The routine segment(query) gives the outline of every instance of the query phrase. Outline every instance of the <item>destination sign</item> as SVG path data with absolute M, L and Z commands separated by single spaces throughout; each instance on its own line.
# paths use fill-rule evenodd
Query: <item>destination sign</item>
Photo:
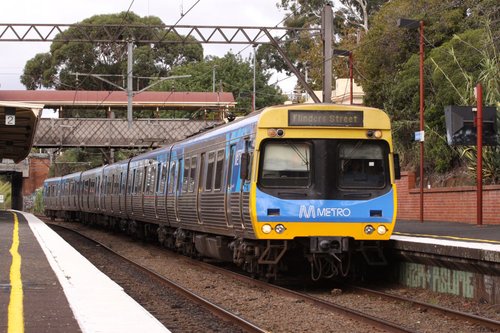
M 317 126 L 340 127 L 363 127 L 363 111 L 324 111 L 316 110 L 318 111 L 300 110 L 288 110 L 288 126 Z

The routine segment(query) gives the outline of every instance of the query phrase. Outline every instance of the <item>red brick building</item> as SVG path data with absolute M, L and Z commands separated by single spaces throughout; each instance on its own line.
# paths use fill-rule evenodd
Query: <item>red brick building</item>
M 451 187 L 424 189 L 424 221 L 443 221 L 460 222 L 476 224 L 476 206 L 477 198 L 475 186 L 462 186 L 458 187 Z M 408 172 L 403 172 L 400 180 L 396 181 L 398 194 L 398 205 L 397 218 L 403 220 L 420 220 L 420 190 L 416 185 L 416 178 L 414 173 Z M 483 185 L 483 224 L 500 224 L 500 214 L 497 212 L 500 204 L 500 185 Z

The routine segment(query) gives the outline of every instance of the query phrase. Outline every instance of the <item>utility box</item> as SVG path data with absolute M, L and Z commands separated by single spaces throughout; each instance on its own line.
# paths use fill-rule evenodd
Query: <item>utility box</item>
M 476 116 L 475 107 L 469 106 L 445 106 L 445 115 L 447 138 L 448 145 L 454 145 L 475 146 L 477 143 L 477 128 L 474 123 L 474 120 Z M 497 112 L 496 107 L 483 107 L 483 131 L 482 135 L 483 145 L 494 146 L 499 144 L 497 124 Z

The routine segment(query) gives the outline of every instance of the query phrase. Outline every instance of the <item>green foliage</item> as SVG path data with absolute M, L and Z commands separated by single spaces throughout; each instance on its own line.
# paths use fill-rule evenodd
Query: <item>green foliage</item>
M 49 171 L 49 177 L 60 176 L 76 172 L 83 171 L 97 167 L 106 164 L 101 153 L 96 149 L 87 149 L 73 148 L 64 150 L 56 159 Z
M 482 172 L 483 182 L 487 184 L 500 184 L 500 147 L 496 146 L 483 147 Z M 471 178 L 476 179 L 477 175 L 477 147 L 466 147 L 461 150 L 461 156 L 466 162 L 467 166 L 467 170 Z
M 426 132 L 425 165 L 426 172 L 434 172 L 443 173 L 458 165 L 465 163 L 470 166 L 463 158 L 466 154 L 460 153 L 461 149 L 449 148 L 444 139 L 445 135 L 444 106 L 449 105 L 474 105 L 473 88 L 479 82 L 483 83 L 485 95 L 484 105 L 498 105 L 499 97 L 499 68 L 497 43 L 493 37 L 499 33 L 498 25 L 490 27 L 489 21 L 485 18 L 499 6 L 488 0 L 477 2 L 467 0 L 455 2 L 432 0 L 421 0 L 413 2 L 398 0 L 387 3 L 371 19 L 371 29 L 354 55 L 361 73 L 361 80 L 365 93 L 365 104 L 385 109 L 389 114 L 393 122 L 395 145 L 402 158 L 402 165 L 408 169 L 416 169 L 419 159 L 418 145 L 413 141 L 413 133 L 419 129 L 419 68 L 418 29 L 409 30 L 398 28 L 396 22 L 398 18 L 406 18 L 424 20 L 425 46 L 424 78 L 425 100 L 425 128 Z M 500 154 L 495 156 L 500 161 Z
M 4 197 L 4 203 L 0 205 L 0 209 L 7 209 L 11 207 L 11 202 L 12 198 L 11 193 L 11 183 L 8 181 L 0 180 L 0 192 Z
M 34 203 L 33 212 L 35 214 L 42 214 L 44 213 L 43 194 L 43 190 L 44 189 L 40 188 L 35 191 Z
M 253 83 L 253 68 L 250 59 L 244 60 L 240 57 L 231 53 L 227 53 L 224 57 L 207 57 L 203 62 L 194 62 L 173 68 L 171 75 L 191 75 L 191 77 L 174 80 L 168 80 L 158 85 L 155 89 L 162 90 L 193 91 L 211 91 L 214 89 L 213 84 L 213 72 L 215 67 L 215 91 L 228 91 L 233 93 L 238 104 L 238 109 L 240 114 L 246 114 L 250 112 L 252 103 Z M 285 99 L 282 95 L 278 86 L 267 84 L 271 75 L 257 68 L 256 73 L 256 108 L 260 108 L 271 105 L 282 104 Z
M 121 86 L 127 71 L 127 43 L 81 42 L 68 42 L 60 41 L 67 35 L 78 34 L 74 28 L 70 28 L 59 34 L 51 45 L 50 52 L 37 55 L 26 63 L 21 81 L 28 89 L 35 89 L 43 87 L 64 90 L 82 89 L 87 90 L 117 90 L 116 87 L 101 80 L 87 76 L 76 76 L 71 73 L 86 73 L 114 75 L 105 78 Z M 197 43 L 179 44 L 164 43 L 150 44 L 136 44 L 134 46 L 134 59 L 133 70 L 135 76 L 148 77 L 166 76 L 173 67 L 189 62 L 203 60 L 203 50 L 201 44 Z M 118 35 L 123 24 L 132 24 L 140 26 L 149 26 L 149 33 L 144 34 L 144 29 L 131 29 L 129 35 L 123 38 L 135 39 L 140 34 L 144 38 L 164 35 L 164 41 L 178 40 L 182 38 L 171 32 L 162 31 L 158 26 L 164 23 L 157 17 L 151 16 L 142 18 L 133 13 L 122 12 L 118 14 L 97 15 L 82 21 L 81 24 L 102 25 L 116 25 L 116 31 L 111 30 L 111 34 Z M 109 38 L 103 29 L 97 28 L 89 33 L 90 37 L 97 40 Z M 150 79 L 143 78 L 135 81 L 133 86 L 141 89 L 149 84 Z

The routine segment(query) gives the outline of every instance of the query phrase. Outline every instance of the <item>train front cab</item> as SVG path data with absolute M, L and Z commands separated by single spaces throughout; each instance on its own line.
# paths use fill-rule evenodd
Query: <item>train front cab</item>
M 377 255 L 368 255 L 368 250 L 363 255 L 369 263 L 375 264 L 385 260 L 380 252 L 379 241 L 388 240 L 392 234 L 396 217 L 396 189 L 394 185 L 395 171 L 389 118 L 383 111 L 359 106 L 316 104 L 284 107 L 264 110 L 258 122 L 256 141 L 257 156 L 254 160 L 251 193 L 251 211 L 256 238 L 267 240 L 267 257 L 260 257 L 259 262 L 278 262 L 292 244 L 301 244 L 309 261 L 317 263 L 320 257 L 327 257 L 336 272 L 344 270 L 341 263 L 356 246 L 362 250 L 374 248 Z M 313 278 L 322 276 L 321 272 L 312 272 Z

